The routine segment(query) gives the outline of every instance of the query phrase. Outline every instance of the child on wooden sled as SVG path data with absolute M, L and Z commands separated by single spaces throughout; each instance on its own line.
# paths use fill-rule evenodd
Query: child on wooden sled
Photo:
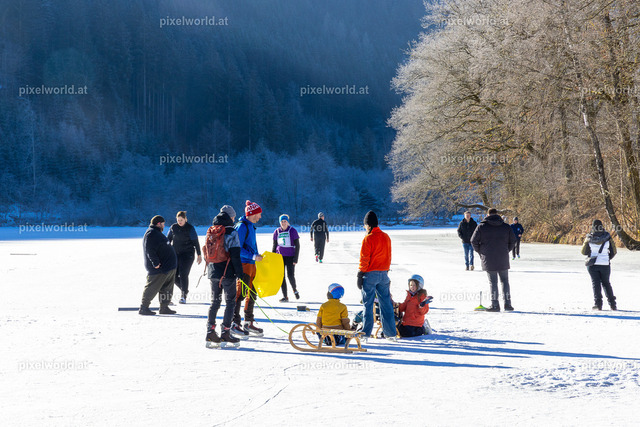
M 408 289 L 405 301 L 399 305 L 398 310 L 400 314 L 404 313 L 402 320 L 398 325 L 397 328 L 401 337 L 410 337 L 419 336 L 431 332 L 424 326 L 429 324 L 425 320 L 425 316 L 429 309 L 429 304 L 434 297 L 427 296 L 427 292 L 424 288 L 424 279 L 419 275 L 413 275 L 408 281 Z
M 329 286 L 327 295 L 328 301 L 321 305 L 317 317 L 316 324 L 318 328 L 346 330 L 350 330 L 350 326 L 347 307 L 339 300 L 344 294 L 344 289 L 340 284 L 334 283 Z M 344 336 L 340 335 L 334 335 L 336 346 L 345 344 L 346 340 Z M 331 345 L 330 337 L 326 336 L 324 343 L 327 345 Z

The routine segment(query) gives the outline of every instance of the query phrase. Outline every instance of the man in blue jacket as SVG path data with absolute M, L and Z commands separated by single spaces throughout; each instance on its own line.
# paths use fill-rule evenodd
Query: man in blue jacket
M 512 260 L 515 260 L 516 256 L 520 259 L 520 245 L 522 234 L 524 233 L 524 229 L 522 225 L 518 221 L 518 217 L 514 217 L 511 225 L 510 226 L 515 234 L 516 240 L 516 244 L 512 251 Z
M 150 226 L 145 233 L 143 240 L 143 246 L 145 266 L 147 273 L 147 283 L 144 289 L 141 304 L 139 311 L 139 315 L 155 315 L 156 313 L 149 309 L 150 302 L 158 295 L 160 304 L 159 314 L 176 314 L 176 312 L 168 307 L 172 297 L 173 287 L 177 265 L 177 258 L 174 250 L 167 238 L 163 233 L 165 221 L 162 216 L 156 215 L 151 220 Z
M 253 285 L 253 281 L 256 275 L 256 267 L 255 263 L 262 261 L 262 257 L 258 252 L 256 236 L 256 229 L 255 224 L 261 219 L 262 209 L 258 204 L 247 200 L 245 208 L 245 215 L 239 219 L 239 221 L 235 227 L 238 233 L 238 237 L 241 247 L 240 255 L 242 263 L 243 271 L 246 275 L 243 277 L 248 278 L 247 289 L 239 280 L 237 284 L 237 293 L 234 314 L 234 321 L 231 330 L 235 335 L 247 335 L 250 333 L 259 336 L 263 336 L 263 330 L 256 325 L 253 312 L 255 301 L 257 295 Z M 244 330 L 241 324 L 240 308 L 242 304 L 242 295 L 246 295 L 244 312 L 245 324 Z

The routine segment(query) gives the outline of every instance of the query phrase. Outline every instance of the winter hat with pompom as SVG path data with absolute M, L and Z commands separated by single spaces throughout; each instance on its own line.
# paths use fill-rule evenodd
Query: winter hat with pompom
M 257 203 L 247 200 L 246 202 L 245 211 L 245 215 L 248 216 L 256 215 L 257 214 L 262 213 L 262 209 L 261 208 Z

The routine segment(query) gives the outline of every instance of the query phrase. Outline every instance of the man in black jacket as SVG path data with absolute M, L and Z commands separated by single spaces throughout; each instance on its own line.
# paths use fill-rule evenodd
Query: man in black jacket
M 325 242 L 328 243 L 329 241 L 329 233 L 327 224 L 324 219 L 324 215 L 321 211 L 318 214 L 318 219 L 314 221 L 311 225 L 310 234 L 311 232 L 311 241 L 314 243 L 316 262 L 322 263 L 324 252 Z
M 516 244 L 516 238 L 514 233 L 510 226 L 504 222 L 502 218 L 497 214 L 497 210 L 493 208 L 488 210 L 488 215 L 477 227 L 471 239 L 471 243 L 475 251 L 478 252 L 481 258 L 483 270 L 486 271 L 490 282 L 492 305 L 486 310 L 494 312 L 500 311 L 498 288 L 497 284 L 499 276 L 502 287 L 504 302 L 504 309 L 507 311 L 512 311 L 510 288 L 508 277 L 508 271 L 510 267 L 509 260 L 509 253 Z
M 471 238 L 477 226 L 476 221 L 471 217 L 471 213 L 467 210 L 464 214 L 464 219 L 460 223 L 457 230 L 458 235 L 463 243 L 463 247 L 465 259 L 466 270 L 474 270 L 474 258 L 473 249 L 471 243 Z
M 197 253 L 197 264 L 202 263 L 201 251 L 196 230 L 187 220 L 186 211 L 179 211 L 176 217 L 176 223 L 171 226 L 167 237 L 170 243 L 172 244 L 177 256 L 177 265 L 175 283 L 181 291 L 181 298 L 179 302 L 182 304 L 186 303 L 186 299 L 188 294 L 189 280 L 189 274 L 194 261 L 194 248 Z
M 149 309 L 150 302 L 159 294 L 160 309 L 159 314 L 175 314 L 176 312 L 170 309 L 167 304 L 171 301 L 177 261 L 175 251 L 163 233 L 165 221 L 162 216 L 156 215 L 151 219 L 151 223 L 144 236 L 143 241 L 143 249 L 144 253 L 145 267 L 148 273 L 147 278 L 147 283 L 144 289 L 139 314 L 144 315 L 155 315 L 156 313 Z

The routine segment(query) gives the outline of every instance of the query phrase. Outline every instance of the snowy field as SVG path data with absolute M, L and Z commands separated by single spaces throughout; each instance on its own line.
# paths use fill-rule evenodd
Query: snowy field
M 612 282 L 620 311 L 593 312 L 590 282 L 579 247 L 523 243 L 521 260 L 512 261 L 511 279 L 514 313 L 475 313 L 479 290 L 488 295 L 487 279 L 476 257 L 477 271 L 464 271 L 462 246 L 453 229 L 392 230 L 392 294 L 398 302 L 404 300 L 407 278 L 415 272 L 425 277 L 429 294 L 435 296 L 428 317 L 436 334 L 392 343 L 372 339 L 361 354 L 302 354 L 291 347 L 284 332 L 296 323 L 313 321 L 331 282 L 343 283 L 351 317 L 359 308 L 360 295 L 354 283 L 362 232 L 332 233 L 323 265 L 313 262 L 313 247 L 305 232 L 297 275 L 301 301 L 279 304 L 280 295 L 266 299 L 277 311 L 260 302 L 273 324 L 256 308 L 258 321 L 266 336 L 243 341 L 239 349 L 209 350 L 203 345 L 210 292 L 206 277 L 196 289 L 202 266 L 192 268 L 190 302 L 185 305 L 176 304 L 177 316 L 141 317 L 134 311 L 118 311 L 118 307 L 138 307 L 145 280 L 141 240 L 143 228 L 120 238 L 91 237 L 89 231 L 80 239 L 54 240 L 70 236 L 65 232 L 43 239 L 32 232 L 11 240 L 11 229 L 0 232 L 0 280 L 3 296 L 0 312 L 0 426 L 99 426 L 330 425 L 362 426 L 381 425 L 538 425 L 623 426 L 638 425 L 640 414 L 640 287 L 638 283 L 640 254 L 621 249 L 612 263 Z M 259 250 L 271 249 L 270 234 L 258 234 Z M 306 304 L 312 311 L 296 312 L 296 304 Z

